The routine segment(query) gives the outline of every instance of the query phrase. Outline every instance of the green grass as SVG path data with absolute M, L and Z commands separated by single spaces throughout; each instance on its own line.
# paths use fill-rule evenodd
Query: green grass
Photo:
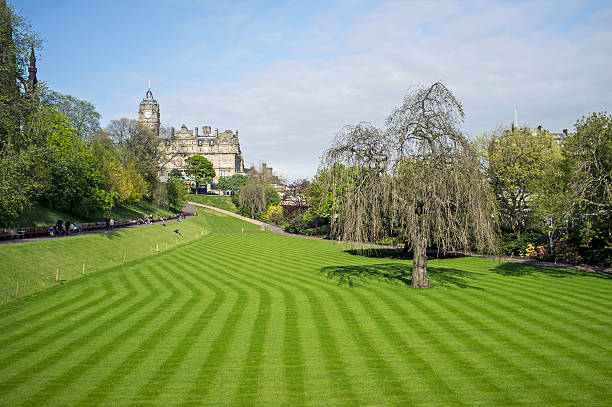
M 331 242 L 305 240 L 278 236 L 226 216 L 200 216 L 211 232 L 188 244 L 48 289 L 44 293 L 0 306 L 0 405 L 22 406 L 39 405 L 215 405 L 400 405 L 472 406 L 535 405 L 539 406 L 610 405 L 612 398 L 612 280 L 608 277 L 469 258 L 430 261 L 431 290 L 413 290 L 405 286 L 410 263 L 352 255 Z M 337 285 L 340 277 L 354 285 Z
M 237 213 L 237 208 L 232 201 L 232 198 L 229 196 L 201 195 L 190 194 L 188 197 L 188 201 L 190 201 L 204 204 L 222 209 L 232 212 Z
M 127 229 L 117 229 L 112 232 L 82 235 L 66 238 L 53 238 L 37 242 L 15 243 L 0 246 L 0 304 L 12 301 L 16 298 L 35 293 L 55 285 L 56 270 L 59 270 L 59 280 L 67 281 L 83 277 L 83 265 L 85 265 L 85 274 L 89 274 L 135 260 L 154 255 L 199 238 L 210 232 L 210 225 L 204 217 L 192 217 L 180 223 L 173 222 L 164 227 L 159 224 Z M 178 229 L 183 236 L 173 233 Z

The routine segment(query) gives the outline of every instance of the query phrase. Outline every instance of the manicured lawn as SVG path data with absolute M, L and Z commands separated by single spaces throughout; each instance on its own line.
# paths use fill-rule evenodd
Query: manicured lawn
M 200 203 L 211 206 L 226 210 L 232 212 L 237 213 L 237 208 L 234 204 L 230 196 L 201 195 L 189 194 L 187 200 L 190 201 Z
M 56 270 L 59 270 L 59 280 L 70 280 L 83 277 L 83 264 L 87 274 L 117 266 L 117 265 L 157 254 L 201 237 L 210 231 L 209 222 L 203 217 L 192 217 L 180 223 L 173 222 L 164 227 L 158 224 L 136 228 L 120 229 L 111 232 L 81 235 L 68 238 L 50 238 L 43 241 L 0 245 L 0 304 L 15 300 L 16 293 L 18 298 L 37 292 L 55 285 Z M 173 231 L 178 230 L 182 236 Z
M 185 245 L 81 278 L 0 307 L 0 405 L 60 405 L 64 406 L 117 405 L 387 405 L 492 406 L 515 405 L 610 405 L 612 398 L 612 278 L 468 258 L 429 262 L 433 289 L 420 291 L 407 288 L 409 264 L 405 262 L 355 256 L 333 243 L 289 238 L 258 231 L 256 226 L 223 216 L 200 216 L 211 232 Z M 356 286 L 338 285 L 338 278 L 350 279 Z

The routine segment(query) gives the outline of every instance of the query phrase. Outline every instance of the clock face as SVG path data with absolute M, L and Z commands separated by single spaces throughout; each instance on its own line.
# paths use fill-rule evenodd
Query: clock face
M 152 115 L 150 111 L 148 111 L 144 113 L 145 118 L 147 118 L 147 119 L 151 117 Z

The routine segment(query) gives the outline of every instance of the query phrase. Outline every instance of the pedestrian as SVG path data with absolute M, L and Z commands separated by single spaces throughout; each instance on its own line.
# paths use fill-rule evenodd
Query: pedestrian
M 65 233 L 63 227 L 63 220 L 59 218 L 56 224 L 57 233 L 63 235 Z
M 66 232 L 69 236 L 71 229 L 71 221 L 69 219 L 65 222 L 65 226 Z
M 109 222 L 110 230 L 113 231 L 114 229 L 114 224 L 115 222 L 113 218 L 110 218 Z
M 183 217 L 183 219 L 186 219 L 186 212 L 183 211 L 182 213 Z
M 107 232 L 109 230 L 110 226 L 110 218 L 107 217 L 105 220 L 106 228 Z

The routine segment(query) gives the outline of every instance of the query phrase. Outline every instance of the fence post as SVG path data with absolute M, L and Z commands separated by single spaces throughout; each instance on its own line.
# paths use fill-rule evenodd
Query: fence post
M 16 292 L 15 296 L 17 297 L 18 296 L 19 282 L 17 282 L 16 285 Z
M 85 263 L 83 263 L 82 268 L 82 274 L 85 275 Z

